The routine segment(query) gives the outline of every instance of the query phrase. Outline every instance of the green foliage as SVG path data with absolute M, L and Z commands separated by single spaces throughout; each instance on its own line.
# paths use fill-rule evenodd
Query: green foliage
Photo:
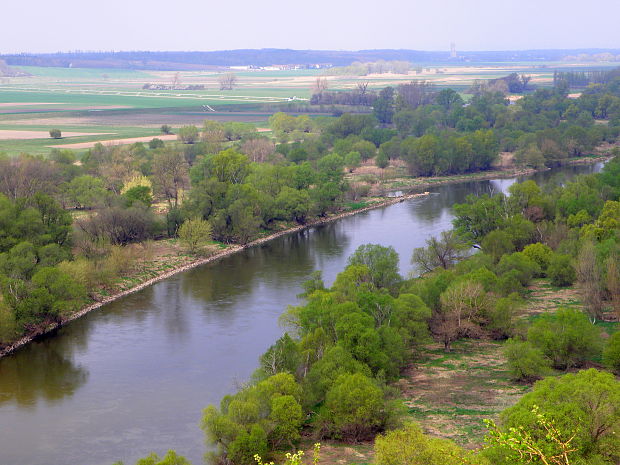
M 527 286 L 531 281 L 533 277 L 540 274 L 541 272 L 539 265 L 522 252 L 516 252 L 509 255 L 503 255 L 500 260 L 497 266 L 497 271 L 500 276 L 505 275 L 512 272 L 522 286 Z
M 543 315 L 532 324 L 528 331 L 528 342 L 538 349 L 551 361 L 553 366 L 560 369 L 583 366 L 586 361 L 601 354 L 601 345 L 600 330 L 592 324 L 586 315 L 579 310 L 571 309 L 560 309 L 556 313 Z
M 50 137 L 54 139 L 60 139 L 62 138 L 62 134 L 60 129 L 53 129 L 49 130 Z
M 364 265 L 368 267 L 371 275 L 372 283 L 379 288 L 391 288 L 400 282 L 401 278 L 398 272 L 398 255 L 392 247 L 386 247 L 379 245 L 371 244 L 367 244 L 359 247 L 348 260 L 348 265 Z
M 547 271 L 547 275 L 550 279 L 552 285 L 560 287 L 564 287 L 572 285 L 576 278 L 576 272 L 573 266 L 571 257 L 567 255 L 554 254 L 551 259 Z
M 620 332 L 616 332 L 611 336 L 607 342 L 603 351 L 603 362 L 606 367 L 611 370 L 616 374 L 620 374 Z
M 199 136 L 199 132 L 197 127 L 192 125 L 188 125 L 182 127 L 177 130 L 177 136 L 180 141 L 185 144 L 193 144 L 197 141 Z
M 178 231 L 179 240 L 188 251 L 193 254 L 199 251 L 203 247 L 211 242 L 212 228 L 209 222 L 201 219 L 191 219 L 184 222 L 180 227 Z
M 384 400 L 382 391 L 371 379 L 361 373 L 341 375 L 327 393 L 325 403 L 325 407 L 321 412 L 321 416 L 331 434 L 356 440 L 366 438 L 381 427 L 383 420 Z
M 135 202 L 139 202 L 145 206 L 150 207 L 153 201 L 153 198 L 151 194 L 151 188 L 148 186 L 134 186 L 124 192 L 123 196 L 126 198 L 127 206 L 131 207 Z
M 65 187 L 65 191 L 70 201 L 78 208 L 92 208 L 103 203 L 107 192 L 104 186 L 103 180 L 89 175 L 84 175 L 72 179 Z
M 557 378 L 547 378 L 536 383 L 532 392 L 525 395 L 512 407 L 503 412 L 501 417 L 503 428 L 523 428 L 530 435 L 532 443 L 543 451 L 551 452 L 554 446 L 553 441 L 546 428 L 540 426 L 537 411 L 541 414 L 568 438 L 572 437 L 571 446 L 575 449 L 574 458 L 576 463 L 582 460 L 586 463 L 616 463 L 620 456 L 620 444 L 617 440 L 617 432 L 620 425 L 620 383 L 611 374 L 591 369 Z
M 504 346 L 504 354 L 507 360 L 511 378 L 516 381 L 522 381 L 531 382 L 535 380 L 540 379 L 550 373 L 550 362 L 543 354 L 541 350 L 534 347 L 529 343 L 513 339 L 509 339 Z
M 539 243 L 530 244 L 526 246 L 523 250 L 523 254 L 525 255 L 533 261 L 539 266 L 541 270 L 547 270 L 550 264 L 553 257 L 553 250 L 549 246 Z
M 415 423 L 409 423 L 401 429 L 395 430 L 376 437 L 375 442 L 376 465 L 442 465 L 456 463 L 470 463 L 468 459 L 469 454 L 464 450 L 449 440 L 435 438 L 425 435 L 419 425 Z M 484 463 L 478 460 L 478 464 Z
M 283 444 L 290 445 L 299 438 L 299 430 L 303 417 L 303 412 L 300 404 L 301 388 L 291 374 L 279 373 L 243 389 L 233 396 L 227 396 L 222 399 L 220 410 L 211 405 L 203 411 L 202 427 L 209 443 L 218 446 L 219 452 L 236 464 L 249 465 L 253 463 L 255 453 L 264 456 L 269 447 L 276 448 Z
M 138 460 L 135 465 L 191 465 L 191 463 L 185 458 L 179 455 L 173 450 L 169 450 L 165 455 L 166 456 L 160 458 L 157 454 L 153 453 L 149 454 L 148 456 Z

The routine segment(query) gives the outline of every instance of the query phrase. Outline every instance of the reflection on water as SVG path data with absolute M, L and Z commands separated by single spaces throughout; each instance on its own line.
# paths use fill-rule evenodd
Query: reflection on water
M 26 347 L 13 357 L 7 357 L 0 365 L 0 405 L 14 401 L 20 408 L 30 408 L 35 407 L 40 398 L 51 404 L 60 401 L 63 397 L 71 395 L 88 380 L 88 373 L 85 368 L 74 363 L 67 347 L 53 343 L 52 339 L 48 338 L 42 342 L 38 342 Z
M 451 227 L 451 207 L 471 193 L 480 194 L 506 190 L 515 180 L 507 179 L 440 186 L 431 190 L 431 195 L 360 214 L 282 238 L 173 277 L 108 305 L 59 330 L 57 335 L 31 345 L 0 361 L 0 464 L 57 465 L 108 465 L 118 459 L 130 463 L 152 451 L 163 453 L 168 448 L 174 448 L 197 464 L 201 463 L 204 450 L 202 433 L 198 427 L 201 409 L 210 403 L 216 403 L 237 384 L 247 380 L 257 365 L 258 356 L 282 333 L 276 320 L 288 304 L 294 303 L 302 282 L 316 269 L 322 270 L 328 284 L 346 264 L 347 257 L 362 243 L 377 243 L 393 246 L 400 255 L 401 273 L 406 274 L 411 268 L 409 261 L 412 249 L 423 245 L 427 238 Z M 593 167 L 571 167 L 563 170 L 568 176 L 591 171 Z M 554 174 L 548 172 L 535 175 L 540 181 L 548 181 Z

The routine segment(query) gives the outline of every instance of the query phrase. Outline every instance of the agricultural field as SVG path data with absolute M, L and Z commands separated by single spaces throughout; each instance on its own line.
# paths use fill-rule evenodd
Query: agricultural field
M 77 150 L 85 148 L 84 144 L 122 139 L 149 138 L 158 135 L 162 124 L 177 127 L 188 124 L 201 125 L 205 119 L 249 122 L 264 127 L 270 115 L 279 110 L 295 111 L 307 104 L 317 77 L 325 77 L 330 90 L 352 89 L 361 81 L 368 82 L 369 88 L 376 89 L 408 82 L 415 79 L 430 81 L 438 87 L 451 87 L 463 92 L 477 79 L 494 79 L 515 72 L 531 75 L 533 85 L 550 86 L 555 69 L 582 69 L 583 65 L 556 63 L 465 64 L 426 65 L 422 63 L 407 74 L 372 74 L 365 76 L 338 75 L 326 70 L 254 70 L 234 71 L 238 82 L 233 90 L 221 91 L 219 85 L 220 71 L 144 71 L 109 69 L 22 67 L 30 76 L 0 79 L 0 151 L 12 155 L 24 152 L 43 155 L 49 152 L 51 146 L 64 146 Z M 205 86 L 199 90 L 144 90 L 145 83 L 157 86 Z M 60 129 L 67 136 L 59 141 L 40 136 L 54 128 Z M 329 108 L 324 108 L 322 114 L 329 114 Z M 87 133 L 68 136 L 70 132 Z

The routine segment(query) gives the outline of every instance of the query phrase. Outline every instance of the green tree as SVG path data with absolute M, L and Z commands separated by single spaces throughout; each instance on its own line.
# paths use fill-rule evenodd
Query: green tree
M 62 134 L 60 129 L 51 129 L 49 132 L 51 138 L 56 139 L 60 139 L 62 138 Z
M 541 378 L 550 373 L 550 361 L 544 357 L 542 351 L 534 347 L 529 343 L 513 339 L 509 339 L 504 346 L 504 354 L 507 360 L 509 371 L 512 379 L 516 381 L 522 381 L 531 382 Z
M 384 399 L 381 389 L 369 378 L 360 373 L 341 375 L 336 381 L 334 385 L 327 393 L 326 397 L 324 415 L 328 421 L 332 434 L 357 440 L 367 436 L 381 427 L 383 420 Z
M 601 345 L 600 330 L 592 324 L 586 315 L 577 309 L 561 309 L 553 314 L 544 314 L 531 325 L 528 331 L 528 340 L 534 347 L 540 349 L 545 356 L 551 360 L 554 367 L 563 369 L 582 366 L 588 360 L 601 354 Z
M 383 170 L 389 166 L 389 159 L 386 153 L 382 151 L 380 151 L 375 158 L 375 163 L 377 167 Z
M 292 449 L 296 441 L 300 440 L 300 430 L 303 419 L 302 407 L 294 397 L 290 395 L 283 395 L 272 398 L 271 403 L 271 412 L 269 418 L 275 425 L 270 434 L 270 438 L 276 447 L 286 442 Z
M 387 247 L 374 244 L 366 244 L 358 247 L 354 253 L 348 260 L 348 265 L 363 265 L 367 266 L 371 274 L 373 284 L 380 288 L 389 288 L 393 287 L 400 282 L 401 278 L 398 272 L 399 257 L 395 250 L 391 246 Z
M 550 279 L 552 285 L 560 287 L 564 287 L 572 285 L 576 278 L 576 271 L 572 264 L 572 258 L 568 255 L 554 254 L 551 259 L 547 271 L 547 275 Z
M 210 243 L 212 234 L 212 227 L 209 222 L 201 219 L 191 219 L 184 222 L 180 227 L 178 231 L 179 239 L 184 247 L 192 254 L 198 252 L 201 248 Z
M 106 190 L 103 181 L 99 178 L 88 175 L 83 175 L 73 179 L 66 185 L 65 189 L 68 197 L 77 208 L 92 208 L 99 204 L 103 203 L 106 195 Z
M 350 151 L 345 157 L 344 161 L 345 165 L 349 171 L 349 172 L 353 172 L 354 169 L 360 166 L 361 162 L 361 155 L 360 153 L 355 151 Z
M 620 457 L 620 443 L 617 439 L 617 432 L 620 425 L 620 383 L 612 374 L 590 369 L 557 377 L 547 378 L 535 384 L 533 391 L 523 396 L 516 405 L 504 411 L 501 416 L 502 432 L 509 428 L 522 428 L 530 434 L 532 443 L 543 450 L 547 450 L 552 439 L 546 429 L 539 426 L 537 411 L 554 424 L 557 429 L 566 433 L 568 437 L 575 436 L 571 443 L 575 451 L 575 463 L 580 459 L 585 463 L 616 463 Z
M 615 333 L 611 336 L 607 342 L 603 351 L 603 362 L 606 367 L 611 370 L 616 374 L 620 374 L 620 331 Z
M 193 125 L 187 125 L 182 127 L 178 129 L 177 136 L 178 140 L 185 144 L 194 144 L 198 140 L 199 136 L 199 132 L 197 127 Z
M 439 267 L 447 269 L 452 267 L 466 256 L 470 247 L 468 243 L 461 238 L 452 230 L 448 231 L 442 231 L 439 238 L 433 237 L 426 241 L 426 247 L 418 248 L 414 249 L 411 261 L 417 268 L 422 273 L 430 272 Z

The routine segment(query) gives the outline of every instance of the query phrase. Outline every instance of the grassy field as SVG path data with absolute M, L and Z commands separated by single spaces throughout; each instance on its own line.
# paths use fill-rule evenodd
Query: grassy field
M 425 347 L 413 365 L 409 367 L 399 384 L 411 417 L 420 423 L 427 432 L 437 437 L 449 438 L 466 447 L 473 448 L 480 445 L 486 431 L 483 420 L 487 418 L 496 419 L 501 411 L 517 402 L 520 397 L 531 389 L 531 385 L 514 382 L 510 379 L 506 360 L 503 354 L 503 342 L 465 339 L 454 344 L 451 352 L 446 353 L 440 343 Z M 551 285 L 547 280 L 538 279 L 528 289 L 527 302 L 520 316 L 527 323 L 545 313 L 551 313 L 560 308 L 583 308 L 580 291 L 575 287 L 558 288 Z M 600 329 L 610 334 L 618 330 L 618 322 L 601 322 Z
M 326 76 L 330 90 L 352 89 L 361 81 L 368 82 L 370 88 L 378 89 L 388 85 L 396 85 L 414 80 L 427 80 L 439 87 L 451 87 L 463 92 L 475 79 L 489 79 L 501 77 L 513 72 L 530 74 L 533 84 L 550 85 L 554 70 L 559 68 L 582 69 L 588 65 L 565 63 L 479 63 L 475 65 L 451 62 L 443 64 L 415 64 L 423 68 L 421 72 L 412 71 L 408 74 L 379 74 L 364 76 L 350 76 L 330 75 L 326 70 L 235 70 L 238 80 L 236 88 L 231 91 L 219 91 L 219 73 L 211 71 L 140 71 L 134 70 L 22 67 L 32 76 L 0 79 L 0 129 L 43 130 L 58 128 L 64 131 L 115 133 L 98 138 L 104 140 L 157 135 L 159 126 L 166 124 L 176 127 L 187 124 L 201 125 L 206 118 L 223 121 L 244 121 L 264 126 L 269 116 L 279 108 L 284 109 L 293 108 L 311 97 L 313 84 L 318 76 Z M 22 152 L 44 154 L 49 151 L 48 145 L 57 145 L 56 141 L 25 138 L 21 140 L 0 140 L 0 151 L 13 155 Z M 170 85 L 174 82 L 184 85 L 203 85 L 203 90 L 143 90 L 144 83 Z M 60 144 L 99 140 L 96 135 L 61 140 Z

